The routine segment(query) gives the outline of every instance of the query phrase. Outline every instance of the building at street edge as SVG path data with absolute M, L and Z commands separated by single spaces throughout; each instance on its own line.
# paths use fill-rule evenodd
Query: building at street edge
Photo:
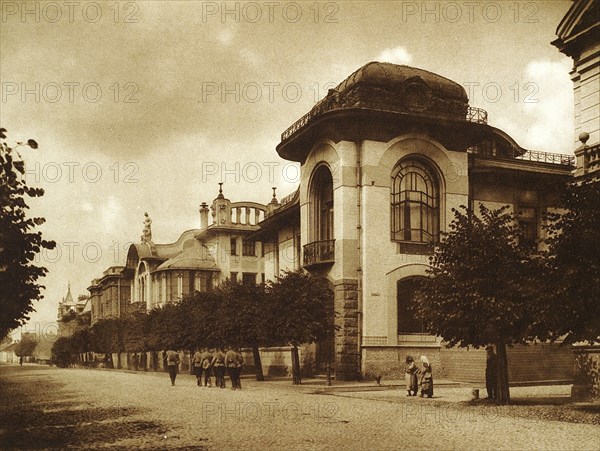
M 174 244 L 154 244 L 148 214 L 140 243 L 130 246 L 125 267 L 116 267 L 91 285 L 92 323 L 104 317 L 119 316 L 124 309 L 145 310 L 176 301 L 194 290 L 203 291 L 229 277 L 258 282 L 273 278 L 284 270 L 301 268 L 327 279 L 334 293 L 333 308 L 339 329 L 334 340 L 304 347 L 302 359 L 307 373 L 322 373 L 329 362 L 339 380 L 379 376 L 399 379 L 405 355 L 428 355 L 438 376 L 460 381 L 482 381 L 486 358 L 483 350 L 447 349 L 441 339 L 427 334 L 409 312 L 415 301 L 415 281 L 425 276 L 431 250 L 452 219 L 452 209 L 462 205 L 474 207 L 481 203 L 493 209 L 507 204 L 518 216 L 530 246 L 543 238 L 542 216 L 556 207 L 560 188 L 577 176 L 586 176 L 598 169 L 598 82 L 599 58 L 597 1 L 576 1 L 558 27 L 556 46 L 574 59 L 575 133 L 587 132 L 592 144 L 581 143 L 573 156 L 523 149 L 508 133 L 489 124 L 486 112 L 470 105 L 463 86 L 442 76 L 412 67 L 376 62 L 368 63 L 350 75 L 302 117 L 283 132 L 276 151 L 282 158 L 302 164 L 299 190 L 277 201 L 275 194 L 268 204 L 228 201 L 221 190 L 210 206 L 201 204 L 199 228 L 186 231 Z M 568 346 L 540 343 L 508 349 L 510 382 L 553 380 L 572 380 L 574 356 Z M 106 294 L 105 300 L 112 308 L 95 308 L 93 289 Z M 121 280 L 118 295 L 111 280 Z M 124 307 L 117 308 L 117 296 L 123 296 Z M 264 350 L 265 358 L 279 350 Z

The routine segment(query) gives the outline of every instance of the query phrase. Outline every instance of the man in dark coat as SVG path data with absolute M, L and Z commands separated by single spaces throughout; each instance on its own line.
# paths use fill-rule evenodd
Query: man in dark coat
M 486 383 L 487 399 L 497 399 L 497 387 L 498 365 L 498 361 L 497 356 L 492 345 L 486 348 L 486 368 L 485 373 Z

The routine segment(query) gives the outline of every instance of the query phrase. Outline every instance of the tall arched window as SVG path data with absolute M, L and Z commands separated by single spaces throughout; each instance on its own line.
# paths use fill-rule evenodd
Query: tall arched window
M 422 322 L 415 319 L 415 314 L 414 309 L 418 302 L 418 294 L 419 282 L 425 277 L 411 277 L 397 281 L 397 302 L 398 334 L 421 334 L 425 333 L 424 327 Z
M 333 233 L 333 181 L 331 173 L 327 167 L 322 164 L 315 172 L 312 183 L 312 194 L 314 225 L 314 241 L 332 240 L 334 238 Z
M 402 241 L 424 243 L 437 242 L 439 235 L 439 189 L 436 177 L 431 169 L 419 160 L 413 159 L 402 160 L 392 172 L 391 203 L 391 238 L 395 241 Z

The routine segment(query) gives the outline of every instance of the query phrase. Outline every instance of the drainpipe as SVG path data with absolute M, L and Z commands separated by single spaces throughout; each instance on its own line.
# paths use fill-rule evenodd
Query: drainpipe
M 117 317 L 120 318 L 121 316 L 120 296 L 120 279 L 117 279 Z
M 357 200 L 357 252 L 358 256 L 357 277 L 357 331 L 358 335 L 357 346 L 357 352 L 358 358 L 357 367 L 357 373 L 361 378 L 362 374 L 362 327 L 363 315 L 362 310 L 363 306 L 362 297 L 363 290 L 362 251 L 362 242 L 363 238 L 362 227 L 362 172 L 361 161 L 364 142 L 362 140 L 356 143 L 356 178 Z

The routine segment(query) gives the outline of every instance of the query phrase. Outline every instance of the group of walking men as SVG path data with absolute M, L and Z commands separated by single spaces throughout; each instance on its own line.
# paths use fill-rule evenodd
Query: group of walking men
M 197 377 L 197 386 L 211 387 L 213 374 L 215 378 L 215 386 L 221 388 L 225 388 L 225 373 L 227 372 L 231 380 L 232 390 L 241 389 L 240 375 L 244 361 L 243 357 L 239 350 L 234 348 L 226 349 L 221 348 L 211 349 L 205 348 L 196 352 L 192 358 L 192 364 L 194 375 Z M 172 385 L 175 385 L 175 381 L 180 361 L 178 352 L 172 351 L 167 351 L 166 358 L 167 369 L 169 373 Z

